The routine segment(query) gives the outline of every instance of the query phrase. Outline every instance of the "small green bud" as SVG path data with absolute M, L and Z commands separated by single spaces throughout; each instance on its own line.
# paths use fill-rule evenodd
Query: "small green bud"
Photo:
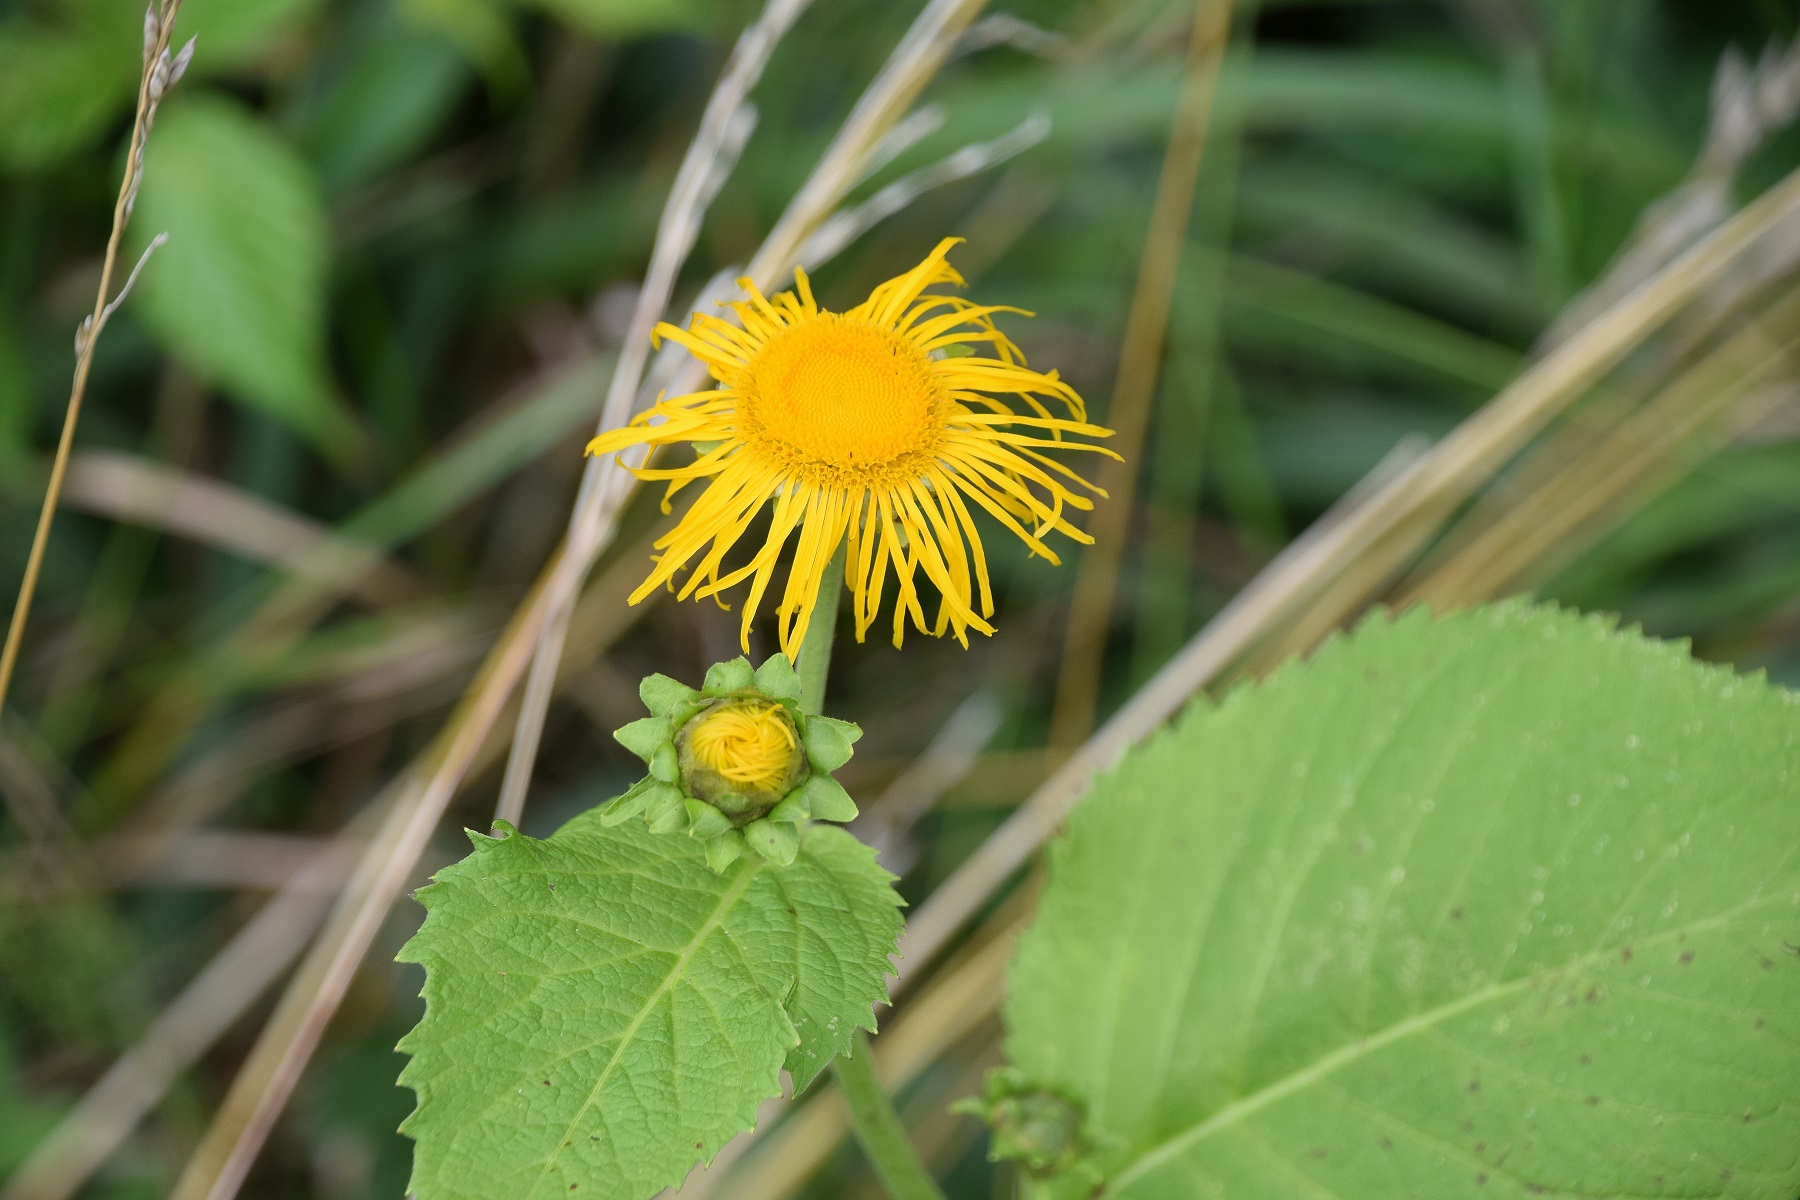
M 800 746 L 801 732 L 786 707 L 758 693 L 732 695 L 712 701 L 677 731 L 675 741 L 682 778 L 688 793 L 733 815 L 762 816 L 805 779 L 809 767 Z
M 1087 1158 L 1091 1148 L 1085 1130 L 1085 1113 L 1079 1102 L 1056 1090 L 1034 1084 L 1014 1068 L 1000 1068 L 988 1073 L 982 1097 L 968 1097 L 953 1104 L 950 1111 L 980 1118 L 990 1126 L 990 1161 L 1016 1160 L 1027 1173 L 1038 1178 L 1074 1174 L 1098 1181 L 1098 1174 Z
M 777 866 L 790 864 L 797 855 L 803 823 L 815 819 L 846 821 L 858 815 L 855 803 L 829 773 L 846 763 L 862 731 L 852 723 L 803 714 L 798 707 L 800 681 L 786 655 L 774 654 L 754 671 L 745 657 L 713 665 L 699 692 L 663 675 L 645 678 L 639 693 L 652 714 L 615 731 L 616 740 L 648 763 L 649 775 L 603 808 L 600 820 L 609 827 L 639 814 L 655 832 L 686 832 L 704 845 L 709 866 L 721 872 L 749 849 Z

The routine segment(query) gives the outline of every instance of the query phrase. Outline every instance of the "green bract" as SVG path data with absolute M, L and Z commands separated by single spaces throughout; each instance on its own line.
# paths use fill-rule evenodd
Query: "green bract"
M 654 832 L 687 834 L 704 844 L 708 865 L 720 872 L 749 850 L 780 866 L 792 864 L 798 849 L 801 824 L 810 819 L 844 822 L 858 815 L 854 802 L 830 774 L 849 759 L 862 730 L 852 723 L 801 712 L 801 683 L 786 655 L 777 652 L 755 670 L 744 657 L 713 665 L 698 691 L 659 673 L 644 679 L 639 694 L 652 715 L 617 729 L 615 739 L 647 763 L 649 774 L 601 810 L 601 821 L 611 827 L 639 814 Z M 691 734 L 705 719 L 729 710 L 765 710 L 772 705 L 780 708 L 773 718 L 791 730 L 794 744 L 790 761 L 770 782 L 756 786 L 735 783 L 703 763 L 691 744 Z

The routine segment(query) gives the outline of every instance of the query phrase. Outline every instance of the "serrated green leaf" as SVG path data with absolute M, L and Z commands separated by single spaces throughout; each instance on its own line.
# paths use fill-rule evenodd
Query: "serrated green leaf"
M 1800 940 L 1800 706 L 1782 689 L 1692 662 L 1683 650 L 1561 611 L 1509 605 L 1432 622 L 1421 612 L 1373 621 L 1259 685 L 1193 710 L 1098 783 L 1054 848 L 1041 914 L 1022 942 L 1008 989 L 1009 1055 L 1028 1077 L 1082 1101 L 1113 1197 L 1668 1195 L 1791 1198 L 1800 1178 L 1800 962 L 1786 949 Z
M 830 772 L 842 767 L 852 755 L 852 746 L 861 737 L 862 729 L 853 723 L 820 716 L 809 716 L 806 720 L 804 735 L 806 753 L 811 764 L 817 771 Z
M 133 298 L 140 314 L 170 349 L 226 388 L 236 398 L 268 413 L 328 449 L 348 450 L 355 427 L 334 396 L 324 359 L 324 306 L 328 241 L 326 211 L 310 168 L 272 129 L 235 103 L 209 95 L 179 100 L 160 118 L 150 142 L 137 215 L 130 229 L 140 252 L 154 234 L 167 232 L 168 240 L 145 269 Z
M 886 1001 L 886 976 L 893 970 L 888 958 L 900 930 L 899 899 L 891 885 L 895 878 L 876 863 L 874 851 L 840 828 L 822 825 L 806 829 L 799 857 L 792 867 L 768 869 L 769 883 L 789 913 L 799 915 L 780 970 L 798 981 L 786 1007 L 800 1038 L 784 1062 L 796 1092 L 805 1088 L 834 1057 L 849 1050 L 855 1029 L 875 1030 L 871 1005 Z
M 846 1046 L 854 1027 L 871 1028 L 899 926 L 896 897 L 870 851 L 834 827 L 813 828 L 791 868 L 774 868 L 753 855 L 716 875 L 693 840 L 654 836 L 635 823 L 608 830 L 589 812 L 544 841 L 515 834 L 444 870 L 418 896 L 429 916 L 400 958 L 425 965 L 426 1016 L 401 1044 L 412 1059 L 401 1078 L 420 1098 L 404 1129 L 417 1141 L 411 1190 L 422 1200 L 565 1196 L 650 1197 L 753 1122 L 757 1103 L 779 1091 L 778 1071 L 787 1065 L 799 1086 Z

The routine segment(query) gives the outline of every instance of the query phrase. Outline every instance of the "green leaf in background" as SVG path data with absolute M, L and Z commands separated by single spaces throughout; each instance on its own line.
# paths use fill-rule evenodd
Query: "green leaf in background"
M 692 28 L 701 25 L 710 5 L 700 0 L 529 0 L 532 4 L 573 26 L 598 38 L 623 38 Z
M 177 46 L 192 36 L 198 39 L 194 70 L 204 72 L 242 65 L 261 54 L 321 9 L 325 0 L 183 0 L 176 36 Z
M 411 1191 L 421 1200 L 562 1197 L 574 1191 L 611 1200 L 652 1196 L 753 1123 L 758 1102 L 779 1091 L 778 1073 L 785 1065 L 799 1089 L 848 1044 L 854 1028 L 871 1028 L 900 923 L 890 877 L 876 865 L 871 851 L 837 828 L 811 827 L 795 864 L 779 869 L 747 858 L 720 876 L 708 869 L 699 842 L 653 834 L 631 823 L 606 830 L 591 811 L 542 841 L 511 832 L 497 840 L 474 836 L 477 850 L 418 893 L 428 919 L 400 957 L 425 965 L 427 1015 L 400 1045 L 413 1058 L 401 1078 L 420 1098 L 404 1129 L 417 1142 Z
M 0 169 L 19 171 L 49 167 L 97 137 L 116 113 L 132 101 L 139 65 L 135 39 L 113 36 L 115 32 L 86 23 L 64 30 L 48 30 L 13 21 L 0 23 Z
M 139 313 L 169 349 L 240 400 L 268 413 L 330 451 L 343 453 L 354 444 L 355 428 L 335 397 L 324 360 L 324 313 L 328 242 L 327 216 L 311 169 L 271 128 L 231 101 L 209 96 L 179 100 L 160 118 L 149 143 L 145 173 L 132 232 L 138 254 L 155 233 L 167 232 L 168 240 L 145 269 L 134 299 Z
M 27 170 L 47 167 L 90 144 L 130 109 L 139 77 L 144 5 L 136 0 L 64 0 L 48 6 L 57 21 L 41 25 L 17 19 L 0 23 L 0 169 Z M 200 41 L 188 80 L 250 63 L 318 10 L 324 0 L 185 0 L 179 17 L 177 45 L 196 35 Z
M 1080 1100 L 1111 1196 L 1143 1198 L 1652 1196 L 1793 1198 L 1800 1172 L 1800 703 L 1776 686 L 1693 662 L 1683 650 L 1559 610 L 1510 604 L 1433 621 L 1422 611 L 1374 619 L 1261 684 L 1195 708 L 1097 784 L 1052 852 L 1049 888 L 1013 967 L 1007 1016 L 1010 1058 L 1029 1078 Z
M 345 65 L 322 96 L 310 104 L 298 139 L 317 165 L 327 189 L 335 194 L 366 183 L 415 155 L 440 128 L 466 90 L 470 77 L 469 65 L 452 40 L 407 21 L 389 19 L 352 43 Z
M 597 39 L 620 39 L 701 27 L 714 8 L 712 0 L 401 0 L 402 12 L 418 28 L 431 30 L 450 39 L 481 69 L 491 88 L 505 95 L 520 88 L 530 73 L 514 24 L 518 7 L 534 7 Z
M 16 476 L 28 460 L 33 450 L 35 408 L 31 377 L 27 364 L 23 339 L 19 337 L 17 323 L 10 312 L 0 309 L 0 465 Z

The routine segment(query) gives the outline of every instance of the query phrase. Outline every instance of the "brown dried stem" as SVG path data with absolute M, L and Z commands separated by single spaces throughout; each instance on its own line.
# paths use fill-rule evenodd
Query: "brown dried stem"
M 76 336 L 77 361 L 63 425 L 30 551 L 0 658 L 0 709 L 5 706 L 68 464 L 98 338 L 112 314 L 128 294 L 144 262 L 163 239 L 154 239 L 116 298 L 111 295 L 121 245 L 142 176 L 144 147 L 160 102 L 188 66 L 194 46 L 192 41 L 172 58 L 169 49 L 181 0 L 161 0 L 160 7 L 147 11 L 143 64 L 129 148 L 106 247 L 93 311 L 84 320 Z
M 733 164 L 755 121 L 747 100 L 778 43 L 812 0 L 770 0 L 761 14 L 740 36 L 703 113 L 698 130 L 680 166 L 659 223 L 648 268 L 604 402 L 597 433 L 624 425 L 636 410 L 653 327 L 667 309 L 680 271 L 691 251 L 704 213 Z M 571 544 L 593 547 L 583 569 L 558 577 L 547 600 L 549 614 L 538 636 L 494 819 L 517 822 L 521 817 L 567 628 L 569 605 L 585 573 L 611 536 L 597 537 L 596 513 L 602 499 L 630 486 L 630 480 L 611 457 L 587 459 L 569 530 Z
M 1108 626 L 1130 523 L 1138 461 L 1142 455 L 1179 266 L 1202 161 L 1222 59 L 1229 39 L 1231 0 L 1197 0 L 1182 88 L 1164 157 L 1127 322 L 1107 421 L 1115 431 L 1110 446 L 1121 458 L 1101 460 L 1097 483 L 1107 496 L 1088 525 L 1095 542 L 1081 554 L 1058 679 L 1050 739 L 1053 749 L 1072 749 L 1085 739 L 1093 727 Z

